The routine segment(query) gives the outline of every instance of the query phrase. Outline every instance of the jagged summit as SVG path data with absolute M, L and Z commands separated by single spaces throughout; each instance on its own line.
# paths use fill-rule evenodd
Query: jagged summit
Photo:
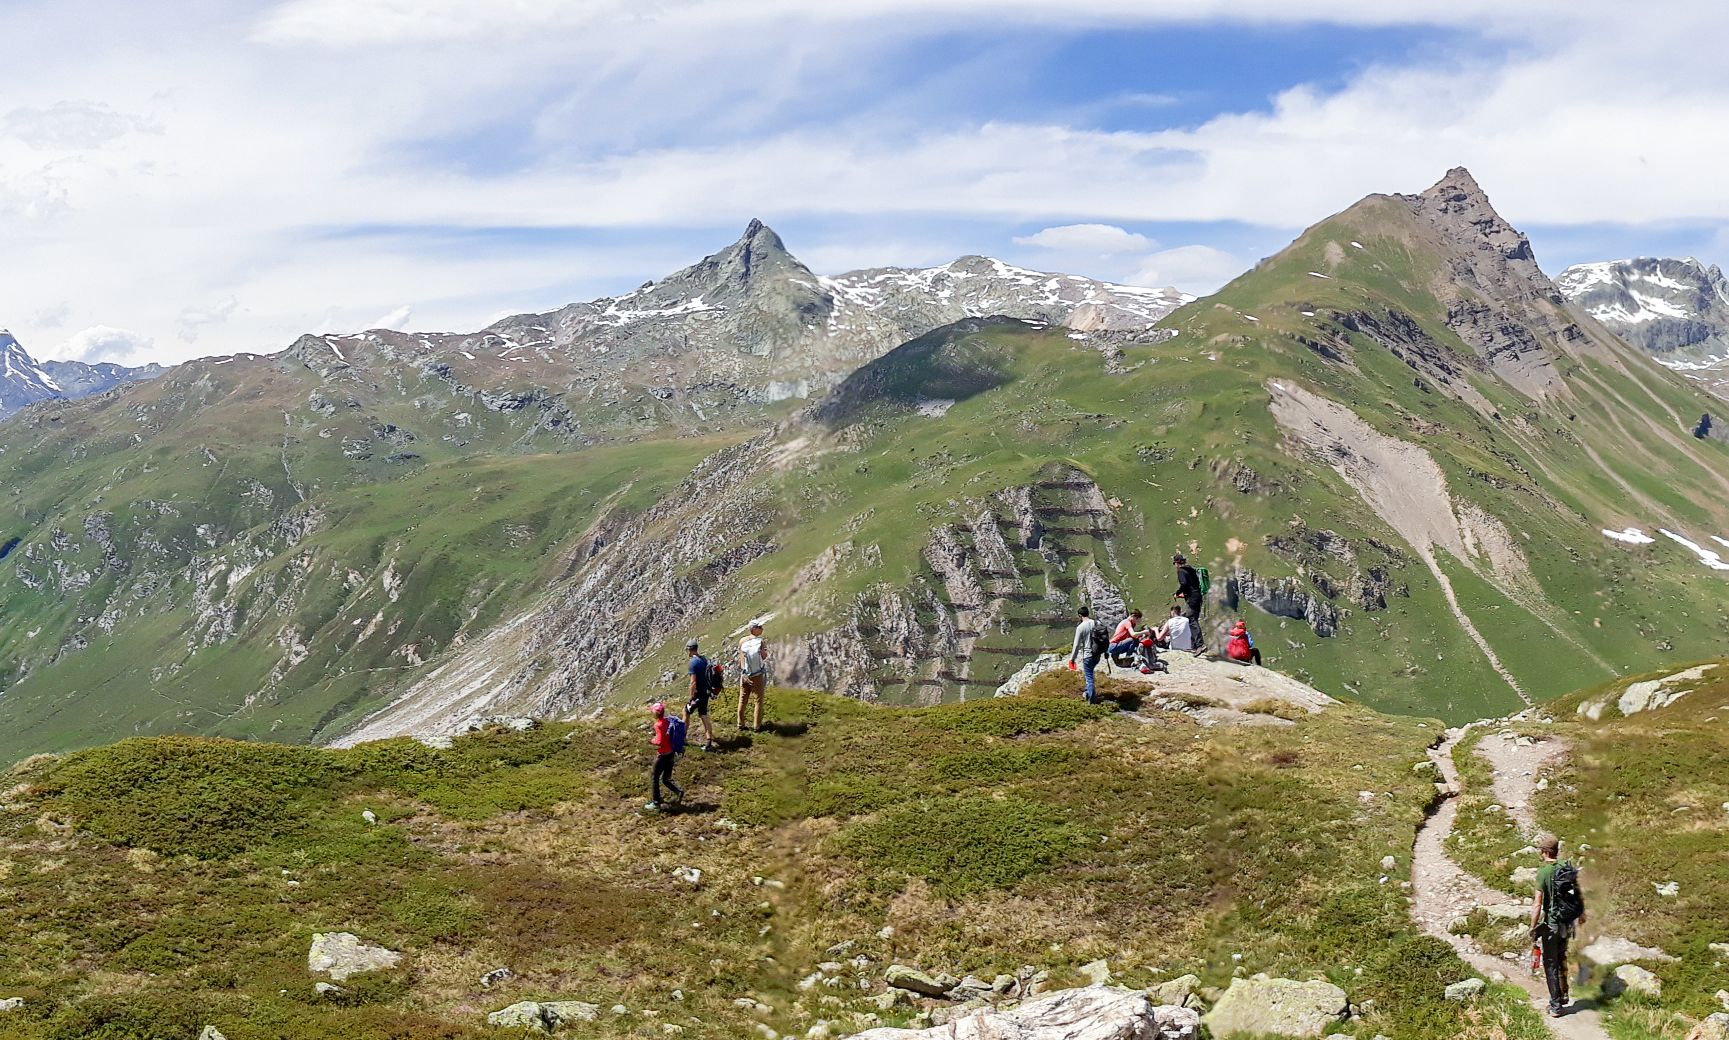
M 150 379 L 164 371 L 161 366 L 152 364 L 135 368 L 111 363 L 89 364 L 77 361 L 38 361 L 7 329 L 0 329 L 0 418 L 5 418 L 31 404 L 47 400 L 70 400 L 105 391 L 126 382 Z

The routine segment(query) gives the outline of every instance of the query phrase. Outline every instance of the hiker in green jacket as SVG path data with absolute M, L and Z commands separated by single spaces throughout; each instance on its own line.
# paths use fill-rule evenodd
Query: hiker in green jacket
M 1544 862 L 1537 875 L 1531 925 L 1532 938 L 1539 946 L 1549 997 L 1548 1012 L 1551 1017 L 1561 1017 L 1569 1001 L 1569 981 L 1566 961 L 1569 942 L 1586 919 L 1582 890 L 1579 885 L 1577 868 L 1570 862 L 1560 862 L 1558 858 L 1560 842 L 1556 836 L 1547 833 L 1539 836 L 1537 845 Z

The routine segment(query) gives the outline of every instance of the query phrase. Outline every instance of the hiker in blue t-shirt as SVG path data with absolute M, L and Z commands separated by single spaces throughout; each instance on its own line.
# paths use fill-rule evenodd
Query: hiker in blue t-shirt
M 690 658 L 689 669 L 689 697 L 684 715 L 687 728 L 693 714 L 700 717 L 704 733 L 704 742 L 700 748 L 706 752 L 714 751 L 712 724 L 710 720 L 710 665 L 707 659 L 699 653 L 698 640 L 692 639 L 687 642 L 687 650 Z

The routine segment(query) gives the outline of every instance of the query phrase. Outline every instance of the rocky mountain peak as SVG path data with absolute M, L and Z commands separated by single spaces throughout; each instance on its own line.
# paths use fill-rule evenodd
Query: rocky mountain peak
M 1469 251 L 1481 251 L 1485 246 L 1507 260 L 1528 264 L 1527 278 L 1535 277 L 1546 283 L 1548 279 L 1536 268 L 1534 253 L 1527 237 L 1502 218 L 1476 180 L 1465 167 L 1455 167 L 1428 189 L 1418 195 L 1408 197 L 1420 217 L 1425 217 L 1434 226 L 1460 238 L 1459 244 Z

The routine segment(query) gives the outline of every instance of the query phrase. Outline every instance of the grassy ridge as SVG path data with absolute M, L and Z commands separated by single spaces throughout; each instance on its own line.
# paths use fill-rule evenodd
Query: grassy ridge
M 484 1036 L 483 1012 L 519 999 L 561 997 L 630 1008 L 593 1024 L 594 1037 L 641 1035 L 675 1023 L 692 1036 L 735 1037 L 760 1020 L 784 1033 L 874 1010 L 864 989 L 797 986 L 844 939 L 871 963 L 851 969 L 873 985 L 892 960 L 985 977 L 1033 963 L 1070 982 L 1077 966 L 1102 955 L 1130 985 L 1195 971 L 1217 986 L 1239 969 L 1332 979 L 1377 1010 L 1345 1032 L 1419 1037 L 1538 1036 L 1522 1001 L 1501 993 L 1468 1011 L 1439 997 L 1465 970 L 1442 945 L 1415 934 L 1397 883 L 1380 883 L 1382 855 L 1404 860 L 1428 790 L 1412 771 L 1435 725 L 1342 706 L 1286 726 L 1200 728 L 1185 716 L 1124 717 L 1079 703 L 1065 674 L 1016 699 L 893 711 L 789 690 L 771 695 L 772 732 L 728 741 L 725 754 L 688 756 L 682 770 L 692 804 L 670 817 L 641 817 L 648 752 L 640 716 L 465 737 L 443 752 L 398 740 L 337 752 L 196 738 L 147 738 L 26 765 L 1 825 L 0 920 L 14 939 L 0 954 L 0 988 L 27 1001 L 7 1022 L 19 1038 L 154 1037 L 215 1022 L 230 1039 Z M 303 959 L 312 931 L 349 930 L 407 954 L 401 967 L 351 978 L 338 998 L 314 996 Z M 477 977 L 503 964 L 518 977 L 484 993 Z M 704 872 L 696 887 L 674 873 L 690 866 Z M 771 1010 L 737 1007 L 747 995 Z

